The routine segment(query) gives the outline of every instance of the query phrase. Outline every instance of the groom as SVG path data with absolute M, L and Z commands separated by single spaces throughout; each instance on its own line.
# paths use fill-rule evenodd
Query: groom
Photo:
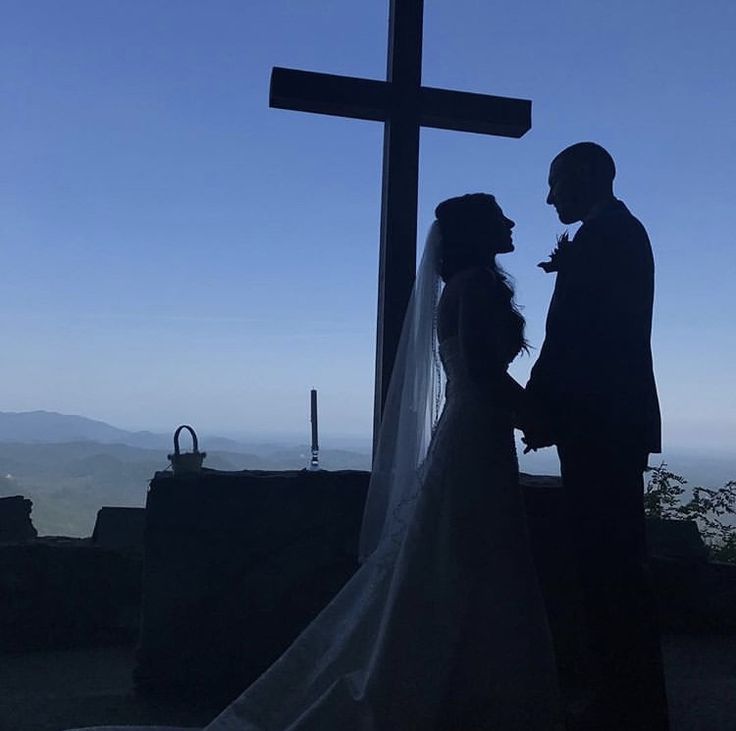
M 548 313 L 545 340 L 526 389 L 530 415 L 524 432 L 528 450 L 556 444 L 581 585 L 592 667 L 586 670 L 592 700 L 579 720 L 580 728 L 613 731 L 666 731 L 668 724 L 661 651 L 645 566 L 646 555 L 643 498 L 643 473 L 650 453 L 660 452 L 660 415 L 652 364 L 650 341 L 653 302 L 654 268 L 651 247 L 645 228 L 613 194 L 614 162 L 609 153 L 596 143 L 582 142 L 563 150 L 550 164 L 548 204 L 554 206 L 562 224 L 583 223 L 570 242 L 564 236 L 550 261 L 539 265 L 546 271 L 556 273 L 556 284 Z

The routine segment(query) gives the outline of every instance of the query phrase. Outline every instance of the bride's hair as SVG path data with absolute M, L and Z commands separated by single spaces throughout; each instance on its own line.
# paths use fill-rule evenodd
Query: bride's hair
M 440 274 L 445 282 L 459 271 L 472 266 L 489 266 L 500 274 L 501 270 L 495 260 L 495 253 L 492 249 L 492 242 L 489 238 L 489 218 L 503 216 L 493 195 L 482 193 L 476 193 L 450 198 L 440 203 L 434 211 L 441 233 Z
M 517 352 L 521 350 L 528 352 L 528 344 L 524 336 L 525 321 L 514 300 L 514 291 L 513 284 L 509 276 L 498 263 L 487 234 L 489 214 L 500 218 L 504 215 L 494 196 L 486 193 L 474 193 L 448 199 L 440 203 L 434 211 L 441 234 L 441 242 L 439 260 L 439 274 L 445 282 L 461 270 L 475 266 L 486 266 L 496 275 L 502 286 L 508 293 L 509 304 L 511 308 L 515 345 L 518 345 Z

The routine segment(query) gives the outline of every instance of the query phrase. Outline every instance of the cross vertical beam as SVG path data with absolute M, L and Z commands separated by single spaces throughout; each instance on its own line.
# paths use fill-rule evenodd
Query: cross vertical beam
M 385 122 L 384 136 L 381 225 L 379 259 L 379 276 L 374 404 L 374 441 L 375 445 L 406 310 L 415 278 L 420 125 L 418 119 L 422 58 L 423 0 L 390 0 L 387 80 L 390 85 L 390 102 L 393 112 Z

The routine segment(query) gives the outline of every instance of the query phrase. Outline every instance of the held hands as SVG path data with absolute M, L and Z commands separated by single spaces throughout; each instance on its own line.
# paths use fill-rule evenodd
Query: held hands
M 533 431 L 525 430 L 522 440 L 525 446 L 522 454 L 527 454 L 532 451 L 536 451 L 541 448 L 552 446 L 554 442 L 550 436 L 545 434 L 541 431 L 537 432 Z
M 528 397 L 523 400 L 517 413 L 516 426 L 523 431 L 522 441 L 525 446 L 523 454 L 527 454 L 532 451 L 551 446 L 556 442 L 551 433 L 550 427 L 540 411 L 531 403 Z

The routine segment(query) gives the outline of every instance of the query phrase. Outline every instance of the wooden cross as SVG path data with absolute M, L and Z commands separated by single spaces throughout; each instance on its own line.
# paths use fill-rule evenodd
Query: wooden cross
M 423 18 L 423 0 L 390 0 L 387 80 L 381 81 L 278 68 L 271 70 L 270 107 L 384 122 L 383 178 L 380 245 L 376 367 L 374 405 L 374 439 L 379 426 L 405 314 L 415 277 L 416 264 L 417 204 L 420 127 L 428 127 L 518 138 L 531 128 L 531 101 L 425 87 L 421 85 Z

